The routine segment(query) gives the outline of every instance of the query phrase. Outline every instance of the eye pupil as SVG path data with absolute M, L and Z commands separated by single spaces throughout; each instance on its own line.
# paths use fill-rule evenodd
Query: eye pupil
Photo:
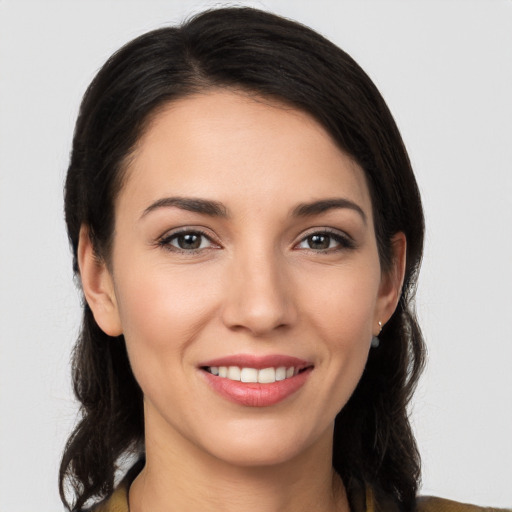
M 328 249 L 330 244 L 330 237 L 327 235 L 317 234 L 315 234 L 308 237 L 308 244 L 311 249 Z
M 192 233 L 188 233 L 177 237 L 177 241 L 178 245 L 181 249 L 196 249 L 200 247 L 201 243 L 201 235 L 196 234 Z

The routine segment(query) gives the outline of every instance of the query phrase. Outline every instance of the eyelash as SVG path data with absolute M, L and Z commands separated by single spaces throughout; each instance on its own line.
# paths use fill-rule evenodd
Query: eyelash
M 220 246 L 208 234 L 201 230 L 197 229 L 185 229 L 163 236 L 157 241 L 157 245 L 171 252 L 191 255 L 196 254 L 208 248 L 219 248 Z M 305 242 L 310 238 L 314 236 L 326 236 L 337 243 L 339 247 L 330 247 L 323 249 L 304 248 L 303 250 L 321 254 L 338 252 L 355 248 L 355 244 L 352 238 L 347 235 L 342 234 L 338 232 L 326 229 L 312 232 L 303 237 L 294 247 L 295 248 Z M 193 249 L 183 249 L 172 244 L 172 241 L 176 240 L 180 237 L 187 235 L 195 235 L 207 239 L 211 245 L 207 247 L 200 247 Z
M 196 249 L 185 249 L 172 245 L 172 241 L 184 236 L 189 235 L 194 235 L 199 236 L 206 239 L 214 246 L 220 247 L 218 243 L 217 245 L 212 239 L 212 237 L 207 234 L 203 231 L 198 229 L 188 229 L 186 228 L 179 231 L 166 235 L 162 237 L 157 241 L 157 245 L 171 252 L 175 252 L 185 254 L 195 254 L 205 249 L 200 247 Z
M 339 232 L 328 229 L 323 229 L 319 231 L 314 231 L 304 236 L 296 246 L 301 244 L 305 242 L 310 238 L 314 236 L 326 236 L 338 243 L 338 247 L 329 247 L 326 249 L 320 249 L 306 248 L 304 249 L 312 252 L 324 254 L 326 253 L 330 253 L 353 249 L 355 248 L 355 243 L 353 239 L 347 235 Z

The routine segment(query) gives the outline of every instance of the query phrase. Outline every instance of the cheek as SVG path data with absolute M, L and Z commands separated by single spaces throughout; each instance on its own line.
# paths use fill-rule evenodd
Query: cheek
M 322 351 L 322 393 L 317 394 L 317 404 L 320 410 L 328 411 L 326 417 L 330 422 L 345 405 L 358 384 L 367 361 L 372 334 L 374 317 L 380 281 L 379 266 L 367 265 L 352 265 L 327 273 L 319 273 L 307 283 L 308 287 L 302 287 L 303 314 L 306 328 L 310 329 L 309 334 L 318 340 L 318 349 Z
M 309 275 L 307 282 L 301 287 L 302 305 L 320 336 L 331 343 L 349 349 L 351 345 L 369 342 L 372 336 L 373 322 L 377 301 L 380 278 L 379 274 L 372 265 L 348 265 L 335 271 Z
M 179 363 L 186 355 L 186 349 L 195 339 L 211 316 L 214 306 L 215 296 L 214 292 L 215 286 L 211 279 L 205 283 L 201 272 L 180 271 L 172 270 L 161 265 L 153 267 L 127 266 L 127 273 L 119 269 L 116 291 L 116 295 L 123 331 L 131 361 L 140 369 L 146 371 L 144 367 L 148 367 L 153 371 L 156 366 L 160 366 Z M 138 268 L 137 272 L 129 271 L 130 268 Z

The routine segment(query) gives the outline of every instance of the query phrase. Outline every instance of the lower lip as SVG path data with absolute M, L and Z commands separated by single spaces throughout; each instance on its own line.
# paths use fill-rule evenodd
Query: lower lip
M 300 389 L 304 384 L 308 378 L 313 368 L 311 367 L 292 377 L 283 380 L 265 384 L 255 383 L 246 383 L 216 376 L 204 370 L 201 370 L 210 386 L 218 393 L 225 398 L 240 405 L 251 407 L 267 407 L 279 403 Z

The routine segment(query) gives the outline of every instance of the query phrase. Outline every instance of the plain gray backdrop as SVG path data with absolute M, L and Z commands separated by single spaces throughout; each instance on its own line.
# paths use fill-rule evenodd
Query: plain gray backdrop
M 352 55 L 371 76 L 387 100 L 405 139 L 423 196 L 427 223 L 426 249 L 417 303 L 429 350 L 429 364 L 410 411 L 424 462 L 423 492 L 486 505 L 512 506 L 512 4 L 511 0 L 375 1 L 264 0 L 241 3 L 271 10 L 314 27 Z M 62 216 L 62 188 L 78 106 L 85 88 L 108 56 L 124 43 L 147 30 L 178 21 L 204 7 L 227 5 L 219 2 L 90 0 L 42 1 L 0 0 L 0 512 L 54 511 L 63 509 L 57 495 L 57 470 L 63 446 L 77 415 L 70 387 L 69 356 L 79 325 L 79 296 L 72 282 L 71 262 Z

